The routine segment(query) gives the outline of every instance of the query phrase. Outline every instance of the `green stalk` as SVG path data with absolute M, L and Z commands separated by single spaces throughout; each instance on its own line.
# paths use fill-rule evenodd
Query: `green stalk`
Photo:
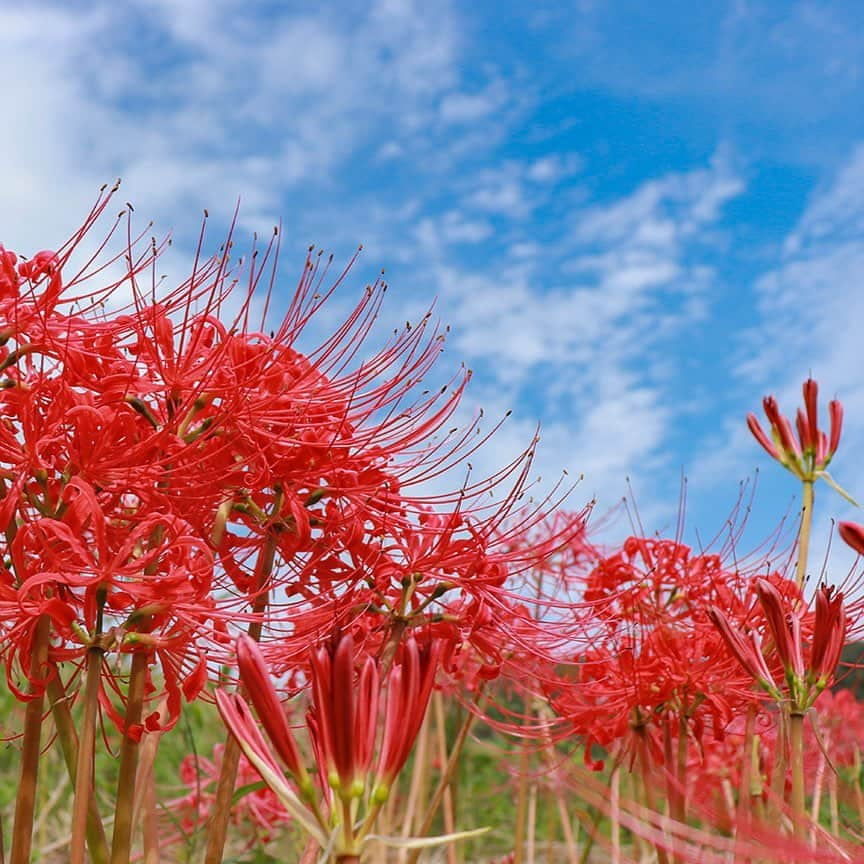
M 837 774 L 832 770 L 829 774 L 829 806 L 830 812 L 831 832 L 835 837 L 839 836 L 839 817 L 838 794 L 838 787 Z
M 804 714 L 797 712 L 792 712 L 790 718 L 790 765 L 792 785 L 791 794 L 791 804 L 794 834 L 797 840 L 803 841 L 807 840 L 807 816 L 805 806 L 805 787 L 803 734 Z
M 30 864 L 41 741 L 41 732 L 44 698 L 44 686 L 38 682 L 45 679 L 50 629 L 50 618 L 41 615 L 36 625 L 30 665 L 30 676 L 36 683 L 31 682 L 29 690 L 35 695 L 26 703 L 19 781 L 14 818 L 10 864 Z
M 602 811 L 599 809 L 595 809 L 588 805 L 584 813 L 586 820 L 582 823 L 586 834 L 586 842 L 581 854 L 578 864 L 587 864 L 594 846 L 597 840 L 598 830 L 602 817 Z M 617 766 L 613 766 L 613 771 L 616 770 Z
M 807 573 L 807 567 L 814 501 L 814 480 L 803 480 L 801 520 L 798 538 L 798 556 L 796 566 L 796 581 L 799 588 L 803 588 Z
M 130 858 L 134 795 L 139 749 L 139 740 L 130 736 L 130 729 L 141 725 L 149 656 L 149 652 L 138 652 L 132 657 L 123 736 L 120 753 L 120 763 L 115 808 L 114 830 L 112 839 L 111 864 L 128 864 Z
M 522 864 L 524 852 L 527 806 L 529 759 L 529 754 L 526 743 L 522 741 L 519 762 L 519 770 L 516 813 L 515 820 L 514 852 L 513 859 L 514 864 Z

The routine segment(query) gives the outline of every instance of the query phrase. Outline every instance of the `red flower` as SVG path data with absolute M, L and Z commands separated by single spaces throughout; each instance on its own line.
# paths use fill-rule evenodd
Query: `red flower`
M 816 604 L 809 667 L 809 673 L 813 682 L 817 687 L 824 688 L 832 677 L 839 662 L 846 638 L 847 622 L 843 599 L 843 593 L 822 584 L 816 594 Z
M 376 786 L 384 791 L 388 789 L 407 761 L 425 715 L 438 668 L 440 652 L 440 642 L 434 641 L 420 648 L 414 638 L 410 638 L 401 645 L 400 656 L 389 673 L 383 736 L 376 773 Z
M 770 661 L 762 651 L 763 642 L 758 632 L 752 628 L 745 637 L 723 612 L 715 608 L 709 609 L 709 617 L 722 636 L 732 654 L 753 679 L 776 700 L 789 698 L 797 711 L 807 711 L 832 679 L 846 639 L 846 616 L 843 604 L 843 594 L 823 585 L 817 593 L 815 615 L 806 617 L 796 594 L 784 597 L 776 586 L 763 579 L 757 579 L 756 591 L 770 639 L 770 644 L 782 667 L 784 680 L 780 680 L 772 673 Z
M 829 437 L 819 428 L 817 408 L 817 383 L 809 377 L 803 384 L 804 410 L 799 409 L 796 415 L 797 441 L 789 420 L 780 413 L 777 403 L 773 396 L 764 397 L 763 406 L 770 425 L 771 437 L 767 436 L 753 412 L 747 415 L 747 424 L 755 438 L 771 456 L 802 479 L 812 480 L 826 469 L 838 447 L 842 428 L 843 411 L 841 403 L 837 400 L 829 401 L 830 433 Z
M 269 670 L 264 661 L 257 644 L 249 636 L 243 635 L 237 639 L 237 658 L 239 674 L 249 694 L 251 700 L 270 740 L 290 772 L 296 777 L 302 787 L 308 779 L 294 737 L 287 722 L 283 708 L 271 683 Z

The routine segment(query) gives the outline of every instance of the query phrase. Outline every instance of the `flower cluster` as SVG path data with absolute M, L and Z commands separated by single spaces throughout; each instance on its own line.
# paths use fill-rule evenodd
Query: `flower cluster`
M 310 661 L 312 704 L 305 720 L 319 780 L 316 790 L 271 680 L 269 670 L 255 641 L 241 636 L 237 643 L 237 659 L 241 678 L 267 736 L 292 779 L 297 792 L 285 778 L 270 747 L 261 733 L 243 696 L 216 690 L 217 705 L 224 721 L 248 759 L 291 814 L 323 848 L 330 848 L 336 858 L 359 854 L 392 785 L 409 756 L 424 717 L 440 663 L 442 644 L 433 638 L 421 646 L 413 636 L 401 643 L 388 669 L 368 655 L 358 671 L 353 638 L 336 633 L 330 645 L 313 650 Z M 358 822 L 358 808 L 366 803 L 366 810 Z M 383 718 L 383 728 L 378 742 L 379 718 Z
M 846 639 L 847 622 L 842 593 L 822 584 L 816 595 L 814 615 L 806 617 L 796 593 L 784 597 L 776 586 L 763 579 L 757 579 L 756 589 L 772 651 L 781 664 L 783 680 L 779 680 L 766 659 L 764 650 L 765 634 L 753 629 L 745 636 L 721 609 L 713 605 L 707 612 L 732 653 L 755 682 L 776 701 L 789 700 L 794 711 L 806 712 L 832 680 Z
M 801 479 L 813 479 L 823 473 L 837 450 L 842 430 L 843 410 L 841 403 L 835 399 L 829 402 L 830 431 L 828 435 L 819 427 L 817 402 L 819 385 L 809 377 L 803 384 L 804 409 L 798 408 L 796 415 L 797 441 L 790 421 L 780 413 L 776 400 L 773 396 L 767 396 L 763 401 L 764 410 L 770 425 L 770 438 L 764 431 L 754 413 L 748 413 L 747 423 L 752 433 L 769 455 Z
M 462 837 L 445 805 L 445 838 L 408 837 L 426 831 L 448 793 L 472 720 L 481 716 L 497 731 L 519 735 L 518 806 L 536 817 L 537 784 L 527 767 L 541 753 L 571 861 L 577 856 L 565 794 L 577 785 L 598 813 L 590 832 L 608 822 L 612 860 L 621 860 L 621 827 L 639 844 L 653 844 L 660 864 L 699 857 L 710 839 L 716 860 L 764 859 L 753 825 L 775 841 L 786 829 L 767 830 L 767 814 L 787 813 L 794 836 L 783 850 L 821 861 L 843 845 L 807 827 L 805 766 L 813 765 L 812 822 L 818 815 L 826 766 L 834 759 L 854 774 L 860 767 L 858 702 L 830 692 L 858 605 L 851 583 L 808 591 L 807 569 L 815 484 L 821 478 L 848 498 L 826 471 L 839 446 L 844 409 L 831 400 L 827 432 L 819 426 L 817 384 L 809 378 L 793 425 L 770 396 L 763 401 L 769 431 L 751 413 L 747 425 L 764 449 L 803 484 L 794 578 L 762 555 L 756 562 L 727 554 L 741 538 L 733 524 L 727 546 L 697 551 L 677 536 L 633 536 L 605 550 L 587 538 L 587 512 L 558 509 L 567 490 L 538 501 L 527 495 L 534 445 L 492 476 L 447 481 L 487 439 L 476 422 L 447 431 L 470 375 L 461 369 L 440 388 L 431 385 L 444 337 L 428 315 L 370 351 L 367 344 L 387 286 L 378 279 L 330 334 L 310 348 L 310 323 L 346 274 L 330 277 L 330 262 L 312 249 L 281 321 L 267 320 L 277 278 L 278 237 L 235 262 L 232 236 L 211 259 L 197 251 L 189 279 L 167 291 L 154 274 L 160 247 L 134 235 L 123 212 L 93 256 L 84 252 L 84 239 L 112 201 L 111 189 L 65 245 L 27 257 L 0 247 L 0 662 L 24 716 L 11 864 L 29 862 L 38 767 L 49 713 L 73 781 L 69 862 L 129 864 L 136 824 L 157 824 L 151 763 L 140 764 L 192 699 L 212 697 L 230 736 L 203 765 L 205 788 L 175 801 L 183 830 L 208 816 L 206 864 L 221 862 L 238 780 L 246 786 L 238 805 L 264 839 L 288 819 L 311 838 L 303 857 L 358 864 L 371 842 L 412 850 Z M 379 836 L 400 807 L 400 777 L 419 738 L 425 752 L 433 731 L 424 721 L 436 687 L 468 705 L 454 743 L 449 742 L 443 702 L 434 701 L 440 777 L 426 815 L 414 811 L 429 775 L 418 754 L 401 838 Z M 108 844 L 93 783 L 100 712 L 119 746 L 113 835 Z M 839 535 L 864 555 L 863 526 L 844 521 Z M 817 750 L 803 732 L 806 713 L 825 731 Z M 144 860 L 159 860 L 159 840 L 142 829 Z M 285 712 L 287 700 L 306 718 L 301 732 Z M 609 795 L 599 792 L 604 761 L 611 761 Z M 574 740 L 591 771 L 568 757 Z M 512 858 L 522 860 L 522 834 L 517 832 Z M 188 786 L 195 767 L 186 760 L 181 773 Z M 639 801 L 621 802 L 627 784 Z
M 442 388 L 419 389 L 441 351 L 442 335 L 427 315 L 357 363 L 387 288 L 379 279 L 331 335 L 305 353 L 297 347 L 305 328 L 346 274 L 325 289 L 330 263 L 311 250 L 285 316 L 272 328 L 251 323 L 256 291 L 266 286 L 265 315 L 273 290 L 278 237 L 235 264 L 231 236 L 214 258 L 196 255 L 191 276 L 174 290 L 163 291 L 154 274 L 159 248 L 128 232 L 115 257 L 105 251 L 120 237 L 129 213 L 122 213 L 95 256 L 82 255 L 84 238 L 112 200 L 113 189 L 101 197 L 80 230 L 63 247 L 26 258 L 0 247 L 0 632 L 7 679 L 17 697 L 34 703 L 34 721 L 47 689 L 57 714 L 83 683 L 86 705 L 81 745 L 88 754 L 95 740 L 96 701 L 125 737 L 120 777 L 134 777 L 135 745 L 145 731 L 164 731 L 177 722 L 183 702 L 205 693 L 213 669 L 234 663 L 231 647 L 241 627 L 256 641 L 277 647 L 278 662 L 294 682 L 315 681 L 312 721 L 322 762 L 346 785 L 364 763 L 349 762 L 343 738 L 329 735 L 329 718 L 343 709 L 347 653 L 354 637 L 368 646 L 370 661 L 362 692 L 378 698 L 374 655 L 393 663 L 388 688 L 393 712 L 423 709 L 444 639 L 449 666 L 477 664 L 491 677 L 501 668 L 490 632 L 507 632 L 512 617 L 509 581 L 524 565 L 501 526 L 509 522 L 525 529 L 543 520 L 553 501 L 522 507 L 534 445 L 498 473 L 429 498 L 422 490 L 431 477 L 445 477 L 485 440 L 476 427 L 444 433 L 470 375 L 463 369 Z M 383 744 L 378 783 L 384 789 L 406 758 L 405 735 L 391 735 Z M 77 777 L 72 860 L 81 861 L 88 777 L 83 767 Z M 583 529 L 581 519 L 572 518 L 535 551 L 539 556 Z M 323 646 L 336 626 L 346 639 L 332 657 Z M 232 786 L 237 765 L 226 756 L 224 786 Z

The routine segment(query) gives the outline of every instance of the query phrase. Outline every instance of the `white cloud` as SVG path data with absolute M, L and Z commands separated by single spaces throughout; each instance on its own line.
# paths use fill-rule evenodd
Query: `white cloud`
M 488 417 L 513 406 L 516 413 L 488 451 L 499 463 L 515 456 L 530 438 L 534 419 L 540 411 L 543 424 L 537 465 L 548 480 L 556 480 L 562 468 L 585 475 L 584 494 L 604 493 L 603 506 L 609 506 L 625 492 L 625 476 L 641 482 L 646 519 L 668 519 L 667 505 L 660 500 L 650 479 L 669 466 L 665 444 L 672 425 L 679 419 L 674 384 L 675 363 L 665 358 L 665 347 L 688 323 L 705 314 L 704 293 L 714 274 L 704 263 L 691 261 L 720 218 L 721 203 L 740 193 L 743 184 L 724 159 L 716 158 L 707 168 L 665 175 L 642 184 L 624 198 L 575 208 L 554 237 L 534 240 L 530 223 L 509 222 L 501 259 L 484 257 L 477 266 L 452 259 L 440 222 L 424 219 L 415 236 L 425 268 L 438 288 L 441 313 L 452 323 L 451 350 L 479 371 L 470 397 L 490 409 Z M 506 181 L 523 183 L 533 164 L 509 162 L 477 178 L 482 188 Z M 466 207 L 477 202 L 468 195 L 464 200 Z
M 4 92 L 4 109 L 14 121 L 0 142 L 0 181 L 5 191 L 0 226 L 7 243 L 30 245 L 24 231 L 63 236 L 102 183 L 123 174 L 126 195 L 162 225 L 188 221 L 188 211 L 230 209 L 241 192 L 246 202 L 240 217 L 254 224 L 277 221 L 286 194 L 303 184 L 332 185 L 334 173 L 348 165 L 358 148 L 375 142 L 381 127 L 410 135 L 434 115 L 441 92 L 457 93 L 454 57 L 458 38 L 455 20 L 444 4 L 433 10 L 408 2 L 381 2 L 335 18 L 325 10 L 304 16 L 277 12 L 269 19 L 252 17 L 246 4 L 141 0 L 122 11 L 100 2 L 84 13 L 50 5 L 19 13 L 4 7 L 0 29 L 0 74 L 19 85 Z
M 473 193 L 469 196 L 466 203 L 483 211 L 505 214 L 515 219 L 526 213 L 530 206 L 519 181 L 513 178 L 499 178 L 485 182 Z
M 472 93 L 458 91 L 448 94 L 441 100 L 439 111 L 442 122 L 446 124 L 462 124 L 475 123 L 488 117 L 505 106 L 508 98 L 507 88 L 502 81 L 498 80 L 491 83 L 482 90 Z
M 552 183 L 557 182 L 564 178 L 580 172 L 584 166 L 582 158 L 577 154 L 561 154 L 555 153 L 535 160 L 528 168 L 527 175 L 530 180 L 536 183 Z
M 587 489 L 620 492 L 625 474 L 658 470 L 662 442 L 675 417 L 664 365 L 650 357 L 698 313 L 700 294 L 713 278 L 710 268 L 694 261 L 694 251 L 710 244 L 724 203 L 741 192 L 742 182 L 722 153 L 701 170 L 670 173 L 637 185 L 630 195 L 586 204 L 568 181 L 584 169 L 578 153 L 533 153 L 522 160 L 498 160 L 496 146 L 511 136 L 515 120 L 534 96 L 516 75 L 506 78 L 493 69 L 467 87 L 460 66 L 464 44 L 460 19 L 449 5 L 390 0 L 353 7 L 342 16 L 314 8 L 298 15 L 277 9 L 265 20 L 234 0 L 138 0 L 121 13 L 104 1 L 85 13 L 44 5 L 37 14 L 0 13 L 0 75 L 21 85 L 3 94 L 6 114 L 15 118 L 11 134 L 0 136 L 0 182 L 4 191 L 0 238 L 13 248 L 39 249 L 69 234 L 102 183 L 120 174 L 143 222 L 154 217 L 159 232 L 178 225 L 180 258 L 205 206 L 226 222 L 239 195 L 243 201 L 238 241 L 252 228 L 264 232 L 284 214 L 290 250 L 316 239 L 349 251 L 362 240 L 373 268 L 394 261 L 404 273 L 382 316 L 403 320 L 429 305 L 430 288 L 440 293 L 440 314 L 454 324 L 451 354 L 483 368 L 473 400 L 517 409 L 518 415 L 488 453 L 492 460 L 529 443 L 538 409 L 545 414 L 540 464 L 546 477 L 556 477 L 560 466 L 588 473 Z

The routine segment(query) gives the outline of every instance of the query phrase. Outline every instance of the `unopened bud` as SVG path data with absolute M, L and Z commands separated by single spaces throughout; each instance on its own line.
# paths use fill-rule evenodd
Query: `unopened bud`
M 372 803 L 380 805 L 385 803 L 389 799 L 390 789 L 386 784 L 380 782 L 375 784 L 371 795 Z

